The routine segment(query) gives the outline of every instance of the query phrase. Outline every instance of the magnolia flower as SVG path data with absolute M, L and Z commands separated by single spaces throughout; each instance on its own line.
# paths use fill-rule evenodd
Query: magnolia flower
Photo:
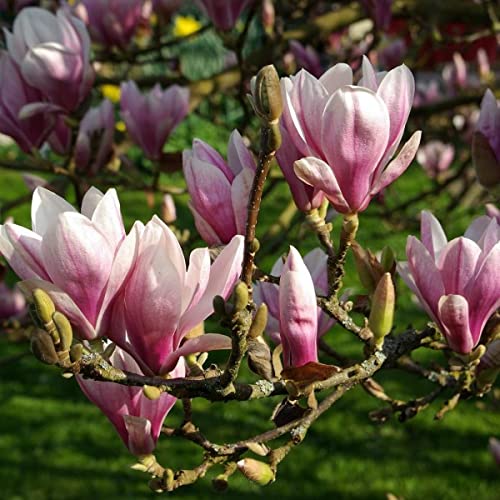
M 189 90 L 175 85 L 170 86 L 164 92 L 158 84 L 146 95 L 142 95 L 134 82 L 130 81 L 121 84 L 121 116 L 133 141 L 142 149 L 148 158 L 155 160 L 160 158 L 164 144 L 169 136 L 189 112 Z
M 493 187 L 500 184 L 500 106 L 493 93 L 488 89 L 485 93 L 481 103 L 481 108 L 479 118 L 477 121 L 473 142 L 473 158 L 479 182 L 486 187 Z
M 323 71 L 320 59 L 318 54 L 313 47 L 309 46 L 304 46 L 299 42 L 295 40 L 291 40 L 289 43 L 290 50 L 294 56 L 299 67 L 303 68 L 313 75 L 315 77 L 319 78 Z
M 492 437 L 491 437 L 489 441 L 489 448 L 492 455 L 497 465 L 500 467 L 500 442 L 499 440 Z
M 254 300 L 256 304 L 266 303 L 268 310 L 268 318 L 266 331 L 275 343 L 280 343 L 280 288 L 276 284 L 265 282 L 256 282 L 254 289 Z M 310 252 L 304 257 L 303 261 L 313 281 L 316 294 L 325 296 L 328 292 L 327 256 L 319 247 Z M 318 306 L 316 306 L 317 316 L 317 336 L 321 337 L 333 326 L 334 320 L 329 316 Z M 276 277 L 281 276 L 284 268 L 283 260 L 280 257 L 275 263 L 271 271 L 271 275 Z
M 187 187 L 191 197 L 190 207 L 195 219 L 195 225 L 202 238 L 210 245 L 218 245 L 228 243 L 235 234 L 245 234 L 248 201 L 256 169 L 255 161 L 252 155 L 245 145 L 241 136 L 238 131 L 234 130 L 230 137 L 228 145 L 228 159 L 227 164 L 220 154 L 207 144 L 197 138 L 193 142 L 193 149 L 183 151 L 183 169 Z
M 32 209 L 32 231 L 12 223 L 7 223 L 0 227 L 0 251 L 20 278 L 26 280 L 19 286 L 28 296 L 34 288 L 42 288 L 50 295 L 58 310 L 67 316 L 81 339 L 92 339 L 106 333 L 112 301 L 121 288 L 131 268 L 134 258 L 139 224 L 135 225 L 126 238 L 116 191 L 110 188 L 105 195 L 93 187 L 84 195 L 81 214 L 62 198 L 41 186 L 33 192 Z
M 376 74 L 366 56 L 363 61 L 363 76 L 359 86 L 352 86 L 352 70 L 348 65 L 340 63 L 331 68 L 318 80 L 302 69 L 295 77 L 282 79 L 282 91 L 284 103 L 283 125 L 295 147 L 304 158 L 295 162 L 295 172 L 300 179 L 313 187 L 315 192 L 323 191 L 336 210 L 341 213 L 353 213 L 365 210 L 371 199 L 403 173 L 411 162 L 418 148 L 421 133 L 417 131 L 403 147 L 397 157 L 386 167 L 399 145 L 412 104 L 414 92 L 414 79 L 407 67 L 403 65 L 390 71 L 386 75 Z
M 225 31 L 230 30 L 234 27 L 238 18 L 246 7 L 253 3 L 255 0 L 233 0 L 229 1 L 225 0 L 199 0 L 199 4 L 206 14 L 217 28 Z
M 283 267 L 280 278 L 279 297 L 279 328 L 283 352 L 283 361 L 284 367 L 299 367 L 311 362 L 318 362 L 317 351 L 318 319 L 315 290 L 313 280 L 298 251 L 291 245 L 288 257 Z
M 86 171 L 93 176 L 103 167 L 104 167 L 112 155 L 115 123 L 114 111 L 113 104 L 106 98 L 98 107 L 92 108 L 88 111 L 80 122 L 80 126 L 75 145 L 75 163 L 77 168 L 81 171 Z
M 74 8 L 75 12 L 85 23 L 88 27 L 91 36 L 94 41 L 108 47 L 116 46 L 123 49 L 127 47 L 142 19 L 144 4 L 144 0 L 81 0 Z
M 467 87 L 468 81 L 468 76 L 467 65 L 464 59 L 460 53 L 454 52 L 452 58 L 453 62 L 445 65 L 442 72 L 443 80 L 448 91 L 452 94 L 456 93 L 459 89 Z
M 26 311 L 26 302 L 24 296 L 17 288 L 12 289 L 7 286 L 5 282 L 0 281 L 0 320 L 4 320 L 10 318 L 22 316 Z
M 33 116 L 23 116 L 23 109 L 28 105 L 41 101 L 43 97 L 41 93 L 26 82 L 12 58 L 4 51 L 0 51 L 0 80 L 2 84 L 0 90 L 0 132 L 13 138 L 21 149 L 27 153 L 40 147 L 47 137 L 54 125 L 53 117 L 40 114 Z
M 78 107 L 89 93 L 94 79 L 94 74 L 89 60 L 90 54 L 90 40 L 85 27 L 80 20 L 70 15 L 68 9 L 59 9 L 56 16 L 44 9 L 35 7 L 26 7 L 14 20 L 13 33 L 5 31 L 6 40 L 9 53 L 18 66 L 25 80 L 32 86 L 37 89 L 53 104 L 40 103 L 35 111 L 43 111 L 47 110 L 72 111 Z
M 231 344 L 229 337 L 215 334 L 205 334 L 182 343 L 187 333 L 205 320 L 213 311 L 213 299 L 217 294 L 227 299 L 240 274 L 243 256 L 243 236 L 235 236 L 211 266 L 208 248 L 196 249 L 191 253 L 189 265 L 187 269 L 182 249 L 173 232 L 156 215 L 141 231 L 137 256 L 133 270 L 124 288 L 122 298 L 115 309 L 112 328 L 109 335 L 112 340 L 132 354 L 143 370 L 158 374 L 169 373 L 176 364 L 179 357 L 190 353 L 230 348 Z
M 469 227 L 463 237 L 456 238 L 448 242 L 442 227 L 432 213 L 423 211 L 421 222 L 421 241 L 412 236 L 408 238 L 406 251 L 408 262 L 399 265 L 399 271 L 403 279 L 417 296 L 421 304 L 445 336 L 451 349 L 459 353 L 468 353 L 478 345 L 485 323 L 500 305 L 500 226 L 495 220 L 485 216 L 476 219 Z
M 164 419 L 176 402 L 176 398 L 166 393 L 162 394 L 157 400 L 151 401 L 143 395 L 142 387 L 125 386 L 116 383 L 96 381 L 77 376 L 77 381 L 87 398 L 98 407 L 108 418 L 116 429 L 124 443 L 133 455 L 142 456 L 151 454 L 156 446 L 160 434 Z M 111 364 L 116 368 L 143 376 L 141 369 L 131 356 L 117 347 L 110 359 Z M 185 373 L 184 361 L 180 361 L 175 369 L 171 374 L 174 377 L 183 377 Z
M 399 38 L 389 41 L 383 48 L 379 50 L 377 55 L 380 66 L 384 68 L 393 67 L 401 64 L 406 56 L 408 50 L 406 42 L 403 38 Z
M 361 4 L 363 5 L 367 12 L 373 20 L 378 29 L 384 30 L 388 28 L 390 24 L 392 16 L 391 9 L 392 4 L 392 0 L 360 0 Z
M 453 145 L 444 143 L 436 140 L 437 141 L 431 141 L 422 146 L 417 153 L 417 160 L 423 167 L 429 177 L 434 178 L 438 176 L 442 172 L 447 170 L 453 161 L 455 154 L 455 149 Z

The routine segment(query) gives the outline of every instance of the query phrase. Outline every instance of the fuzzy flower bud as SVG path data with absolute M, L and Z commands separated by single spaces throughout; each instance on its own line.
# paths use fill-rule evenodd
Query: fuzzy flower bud
M 390 273 L 385 273 L 382 277 L 377 286 L 374 293 L 372 303 L 369 319 L 369 326 L 374 335 L 376 346 L 380 348 L 382 346 L 384 337 L 391 332 L 393 324 L 395 304 L 395 291 L 393 282 Z

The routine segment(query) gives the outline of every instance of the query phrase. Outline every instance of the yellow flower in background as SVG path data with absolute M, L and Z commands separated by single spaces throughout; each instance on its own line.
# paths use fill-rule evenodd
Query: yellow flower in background
M 116 103 L 120 101 L 120 87 L 116 85 L 109 84 L 105 84 L 101 86 L 100 85 L 100 90 L 104 97 L 110 100 L 111 102 Z
M 202 25 L 198 20 L 191 16 L 176 16 L 174 23 L 174 31 L 173 29 L 174 36 L 180 38 L 188 36 L 199 31 Z
M 118 130 L 120 132 L 124 132 L 126 131 L 126 127 L 125 123 L 121 120 L 117 122 L 115 126 L 116 130 Z

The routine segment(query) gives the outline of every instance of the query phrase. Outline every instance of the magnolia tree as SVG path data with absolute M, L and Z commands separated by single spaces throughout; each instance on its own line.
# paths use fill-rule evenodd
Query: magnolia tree
M 386 406 L 370 415 L 381 422 L 395 414 L 403 422 L 441 399 L 440 419 L 464 398 L 479 397 L 490 391 L 500 368 L 500 213 L 494 202 L 500 192 L 500 109 L 494 92 L 497 21 L 491 2 L 456 2 L 454 13 L 467 14 L 470 26 L 452 24 L 445 3 L 431 5 L 435 16 L 432 26 L 424 25 L 426 2 L 306 2 L 204 0 L 198 2 L 121 0 L 83 0 L 71 2 L 1 1 L 4 47 L 0 52 L 0 131 L 14 140 L 19 149 L 4 147 L 1 168 L 48 175 L 24 177 L 31 191 L 31 230 L 6 219 L 0 229 L 0 252 L 20 280 L 17 291 L 1 283 L 3 330 L 29 338 L 34 356 L 75 378 L 86 397 L 107 416 L 155 491 L 170 491 L 200 479 L 213 467 L 214 487 L 224 490 L 235 470 L 262 486 L 277 479 L 279 463 L 305 439 L 309 428 L 349 390 L 359 385 Z M 237 442 L 215 443 L 206 438 L 191 402 L 200 397 L 213 403 L 267 400 L 272 424 L 266 433 L 250 436 L 244 431 Z M 411 209 L 418 203 L 429 206 L 447 191 L 453 194 L 448 210 L 487 203 L 485 215 L 473 218 L 464 234 L 450 240 L 430 209 L 420 213 L 420 235 L 415 237 Z M 406 256 L 397 260 L 389 247 L 375 254 L 356 240 L 370 220 L 363 213 L 375 204 L 375 214 L 407 235 Z M 192 148 L 176 152 L 167 139 L 188 116 L 207 117 L 228 136 L 227 159 L 192 130 Z M 391 398 L 372 376 L 391 368 L 403 369 L 436 385 L 430 394 L 405 402 Z M 174 470 L 162 466 L 153 455 L 159 438 L 192 441 L 204 451 L 202 462 L 194 469 Z M 149 221 L 124 225 L 117 192 L 142 191 L 153 208 L 157 193 L 163 197 L 162 210 Z M 388 202 L 389 190 L 416 158 L 429 176 L 431 188 L 396 204 Z M 421 330 L 394 323 L 396 299 L 408 287 L 429 323 Z M 277 211 L 270 198 L 277 185 L 294 198 L 258 241 L 260 211 Z M 362 347 L 363 356 L 352 360 L 335 349 L 335 332 L 345 328 Z M 195 228 L 180 227 L 175 205 L 184 203 L 187 194 Z M 441 363 L 420 364 L 411 357 L 416 350 L 439 350 Z M 183 424 L 168 428 L 168 414 L 184 408 Z M 206 359 L 212 350 L 226 351 L 226 361 L 209 364 Z M 318 246 L 306 254 L 300 243 L 309 233 Z M 353 253 L 357 273 L 346 273 L 346 258 Z M 29 201 L 23 196 L 4 207 L 5 211 Z M 490 446 L 498 461 L 499 445 L 493 436 Z M 302 238 L 290 238 L 291 228 L 299 226 Z M 359 286 L 346 291 L 343 283 L 358 280 Z M 33 323 L 23 314 L 26 299 Z M 239 372 L 245 359 L 251 371 Z M 271 270 L 262 262 L 276 260 Z

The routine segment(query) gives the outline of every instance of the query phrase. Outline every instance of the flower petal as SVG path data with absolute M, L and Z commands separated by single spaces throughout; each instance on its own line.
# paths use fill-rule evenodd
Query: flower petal
M 160 374 L 169 373 L 177 363 L 180 357 L 195 353 L 207 352 L 215 350 L 222 350 L 231 349 L 232 344 L 230 338 L 224 335 L 208 333 L 197 337 L 186 340 L 182 345 L 167 357 L 161 369 Z
M 74 330 L 76 337 L 82 340 L 92 340 L 96 338 L 97 334 L 94 328 L 70 296 L 61 289 L 52 283 L 37 279 L 32 279 L 18 283 L 19 289 L 23 292 L 26 297 L 30 297 L 36 288 L 40 288 L 47 292 L 53 301 L 57 310 L 64 314 L 69 320 Z
M 469 326 L 469 306 L 466 299 L 460 295 L 451 294 L 441 297 L 438 305 L 440 322 L 443 328 L 443 333 L 446 337 L 450 348 L 456 352 L 464 354 L 469 353 L 475 346 L 477 342 L 474 342 Z
M 330 166 L 320 159 L 313 157 L 307 157 L 296 161 L 294 165 L 294 171 L 299 179 L 319 190 L 323 191 L 337 211 L 341 213 L 349 213 L 351 209 L 344 197 L 342 193 L 338 182 Z
M 235 235 L 228 245 L 224 248 L 211 267 L 209 281 L 204 293 L 197 304 L 186 310 L 182 317 L 176 334 L 179 340 L 190 330 L 203 321 L 213 312 L 213 299 L 216 295 L 220 295 L 224 298 L 228 297 L 241 273 L 241 269 L 243 260 L 244 238 L 240 235 Z
M 76 212 L 73 206 L 61 197 L 51 191 L 42 187 L 38 187 L 33 194 L 31 210 L 32 226 L 32 230 L 43 237 L 48 228 L 57 223 L 58 215 L 64 212 Z
M 60 215 L 56 224 L 48 229 L 42 241 L 42 253 L 46 270 L 53 283 L 65 291 L 75 302 L 91 324 L 95 325 L 99 312 L 101 303 L 112 265 L 114 253 L 107 240 L 84 215 L 73 212 L 67 212 Z

